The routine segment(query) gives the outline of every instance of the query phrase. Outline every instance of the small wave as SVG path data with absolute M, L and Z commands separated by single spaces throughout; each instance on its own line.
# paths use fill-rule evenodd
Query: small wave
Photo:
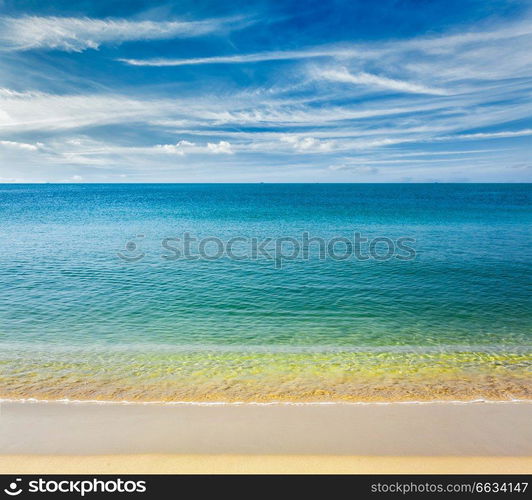
M 69 344 L 55 345 L 34 343 L 2 342 L 2 349 L 5 354 L 11 351 L 44 351 L 48 353 L 116 353 L 213 353 L 241 353 L 294 354 L 307 353 L 311 354 L 344 353 L 397 353 L 430 354 L 468 352 L 489 353 L 532 353 L 532 345 L 478 344 L 407 345 L 360 345 L 356 346 L 344 345 L 302 345 L 232 344 L 183 344 L 179 345 L 148 343 L 122 344 L 117 345 L 100 343 L 82 345 L 78 344 Z
M 219 401 L 133 401 L 123 400 L 119 401 L 107 400 L 78 400 L 65 398 L 54 400 L 31 398 L 0 398 L 0 404 L 7 403 L 40 404 L 91 405 L 129 405 L 152 406 L 371 406 L 394 405 L 422 405 L 447 404 L 458 405 L 481 404 L 532 404 L 532 399 L 522 399 L 492 400 L 480 398 L 469 400 L 434 400 L 420 401 L 416 400 L 408 401 L 299 401 L 270 401 L 266 402 L 256 401 L 237 401 L 233 402 Z

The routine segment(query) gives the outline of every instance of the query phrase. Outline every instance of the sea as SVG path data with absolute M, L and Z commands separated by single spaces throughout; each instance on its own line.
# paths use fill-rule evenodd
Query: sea
M 531 398 L 532 334 L 532 184 L 6 184 L 0 185 L 0 399 L 197 402 L 349 402 L 510 400 Z

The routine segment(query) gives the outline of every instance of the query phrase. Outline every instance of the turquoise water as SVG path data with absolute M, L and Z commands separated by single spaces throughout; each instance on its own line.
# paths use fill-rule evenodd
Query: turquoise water
M 61 398 L 202 400 L 337 399 L 341 400 L 494 397 L 528 397 L 532 316 L 530 265 L 532 238 L 532 185 L 488 184 L 373 185 L 277 184 L 158 185 L 0 185 L 0 330 L 1 396 Z M 278 260 L 246 254 L 248 242 L 238 240 L 235 253 L 248 259 L 166 259 L 176 254 L 161 245 L 165 238 L 181 238 L 187 232 L 197 238 L 268 238 L 291 237 L 301 240 L 304 232 L 328 241 L 336 237 L 352 238 L 355 231 L 368 239 L 409 237 L 415 258 L 365 259 L 320 259 L 318 245 L 311 245 L 308 258 Z M 206 247 L 212 256 L 217 248 L 212 244 Z

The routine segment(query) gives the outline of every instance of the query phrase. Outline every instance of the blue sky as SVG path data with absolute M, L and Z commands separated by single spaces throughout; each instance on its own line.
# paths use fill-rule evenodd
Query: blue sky
M 520 1 L 404 1 L 204 1 L 14 1 L 0 0 L 0 182 L 528 182 L 532 181 L 532 3 Z

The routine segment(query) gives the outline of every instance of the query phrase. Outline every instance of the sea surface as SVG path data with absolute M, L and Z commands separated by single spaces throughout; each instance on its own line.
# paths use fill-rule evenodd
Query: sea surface
M 532 184 L 43 184 L 39 185 L 0 185 L 0 398 L 156 401 L 401 401 L 414 400 L 531 399 L 532 350 Z M 194 239 L 188 257 L 184 255 L 184 235 Z M 266 240 L 270 253 L 259 249 Z

